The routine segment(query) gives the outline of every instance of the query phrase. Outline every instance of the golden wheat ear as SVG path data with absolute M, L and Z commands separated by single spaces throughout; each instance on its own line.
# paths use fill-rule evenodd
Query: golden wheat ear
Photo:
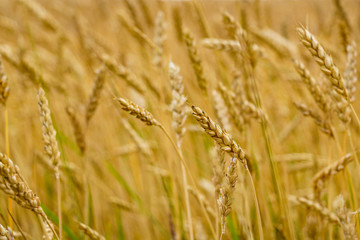
M 151 126 L 151 125 L 156 126 L 160 126 L 160 123 L 156 120 L 152 114 L 143 108 L 129 100 L 122 98 L 116 98 L 113 100 L 117 100 L 120 104 L 123 110 L 128 112 L 132 115 L 139 119 L 148 125 Z

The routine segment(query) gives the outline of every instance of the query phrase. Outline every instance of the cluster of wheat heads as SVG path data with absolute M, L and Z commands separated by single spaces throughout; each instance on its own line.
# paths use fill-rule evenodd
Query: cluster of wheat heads
M 360 213 L 359 147 L 360 133 L 358 81 L 359 2 L 354 0 L 278 1 L 205 1 L 124 0 L 90 1 L 2 0 L 0 7 L 0 239 L 274 239 L 358 239 L 360 235 Z

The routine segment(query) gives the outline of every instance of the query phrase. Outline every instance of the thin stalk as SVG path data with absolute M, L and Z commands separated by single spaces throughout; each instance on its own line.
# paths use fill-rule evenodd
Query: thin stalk
M 280 183 L 281 180 L 277 164 L 273 157 L 273 152 L 267 128 L 267 124 L 266 120 L 262 117 L 261 125 L 262 129 L 262 133 L 266 143 L 266 149 L 268 157 L 270 161 L 271 171 L 275 188 L 277 195 L 278 200 L 280 204 L 286 221 L 285 226 L 287 226 L 288 236 L 291 239 L 295 239 L 295 235 L 294 230 L 292 227 L 292 223 L 287 203 L 287 199 L 284 195 L 283 188 Z M 256 104 L 259 109 L 262 109 L 262 105 L 260 96 L 256 81 L 254 76 L 253 69 L 248 69 L 249 77 L 252 84 Z
M 185 197 L 185 201 L 187 213 L 189 229 L 190 240 L 194 240 L 193 226 L 192 223 L 191 211 L 189 199 L 189 194 L 187 188 L 188 184 L 187 183 L 186 171 L 183 163 L 181 163 L 182 174 L 183 178 L 184 189 Z
M 356 201 L 356 197 L 354 196 L 354 192 L 352 180 L 348 168 L 346 168 L 346 174 L 350 180 L 349 185 L 351 186 L 349 186 L 351 193 L 353 209 L 358 209 L 357 203 Z M 354 143 L 352 137 L 351 132 L 349 128 L 347 128 L 347 133 L 350 143 L 351 148 L 352 148 L 355 159 L 356 165 L 359 166 L 359 159 L 356 152 Z M 357 218 L 356 225 L 356 230 L 359 237 L 360 235 L 360 221 L 359 217 L 355 217 Z M 357 118 L 357 116 L 354 111 L 354 116 L 355 114 Z
M 350 107 L 356 120 L 359 127 L 360 127 L 360 120 L 352 104 L 350 102 Z
M 58 209 L 59 227 L 59 239 L 61 240 L 62 238 L 62 215 L 61 198 L 61 185 L 60 174 L 58 168 L 55 171 L 55 176 L 57 188 L 57 197 Z
M 255 185 L 253 181 L 252 176 L 247 166 L 245 166 L 247 174 L 248 174 L 250 179 L 254 196 L 255 200 L 256 211 L 257 213 L 258 223 L 259 239 L 262 240 L 264 239 L 262 225 L 260 210 L 257 194 L 255 189 Z
M 194 240 L 194 236 L 192 220 L 191 213 L 190 203 L 189 199 L 188 186 L 187 180 L 186 171 L 185 167 L 183 163 L 181 163 L 182 174 L 183 180 L 184 190 L 185 198 L 185 202 L 187 213 L 189 229 L 190 240 Z M 181 149 L 181 145 L 180 141 L 178 141 L 177 144 L 181 154 L 182 155 Z
M 5 107 L 4 115 L 5 121 L 5 140 L 6 150 L 6 154 L 10 159 L 10 151 L 9 140 L 8 123 L 9 125 L 8 116 L 8 111 L 6 105 Z M 13 228 L 13 220 L 11 216 L 12 214 L 13 216 L 12 200 L 9 196 L 8 199 L 8 207 L 9 211 L 8 216 L 9 226 L 12 230 Z
M 167 137 L 173 146 L 181 162 L 185 168 L 189 175 L 191 181 L 194 186 L 196 192 L 199 192 L 195 181 L 182 155 L 179 149 L 173 140 L 170 136 L 166 129 L 161 125 L 159 126 L 164 133 Z M 209 226 L 212 234 L 214 238 L 216 238 L 216 234 L 211 222 L 211 221 L 206 211 L 205 207 L 203 203 L 203 200 L 199 199 L 199 202 L 202 210 L 205 216 Z

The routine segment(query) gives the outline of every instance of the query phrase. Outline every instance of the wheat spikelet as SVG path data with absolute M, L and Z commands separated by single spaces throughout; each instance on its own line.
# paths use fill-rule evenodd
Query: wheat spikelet
M 213 138 L 220 147 L 222 151 L 227 152 L 229 155 L 238 159 L 243 163 L 245 167 L 247 167 L 246 163 L 247 157 L 245 153 L 233 139 L 230 135 L 217 124 L 203 111 L 198 107 L 192 106 L 193 115 L 198 122 L 209 136 Z
M 348 209 L 347 209 L 345 205 L 345 201 L 342 194 L 341 194 L 333 201 L 333 206 L 337 215 L 339 218 L 341 227 L 343 231 L 345 240 L 356 240 L 358 239 L 357 235 L 355 222 L 353 222 L 352 217 L 353 213 L 350 213 Z
M 55 19 L 39 4 L 35 1 L 31 0 L 20 0 L 20 2 L 36 16 L 42 23 L 46 28 L 50 30 L 55 32 L 59 31 L 60 28 L 59 25 Z
M 219 121 L 222 127 L 228 131 L 231 131 L 230 117 L 228 112 L 229 112 L 225 103 L 221 95 L 217 90 L 213 90 L 212 93 L 213 96 L 215 113 L 218 121 Z
M 87 125 L 94 114 L 98 105 L 99 100 L 101 92 L 105 82 L 105 70 L 104 66 L 102 66 L 95 72 L 96 74 L 95 81 L 93 86 L 92 91 L 87 104 L 86 107 L 86 115 L 85 113 Z
M 241 131 L 244 129 L 245 121 L 242 114 L 236 106 L 232 96 L 231 95 L 230 91 L 220 82 L 218 86 L 219 86 L 218 89 L 221 95 L 224 102 L 236 128 L 240 131 Z
M 112 197 L 111 199 L 110 197 L 110 203 L 113 204 L 123 210 L 125 210 L 131 212 L 137 212 L 137 210 L 135 206 L 131 203 L 124 200 L 120 199 L 116 197 Z
M 201 60 L 200 59 L 197 49 L 196 43 L 194 38 L 188 29 L 184 29 L 183 33 L 182 35 L 187 48 L 189 58 L 190 58 L 192 65 L 193 69 L 195 73 L 198 84 L 201 90 L 205 93 L 207 92 L 207 80 L 204 75 L 204 72 Z
M 260 121 L 263 119 L 267 119 L 267 117 L 263 111 L 255 106 L 254 104 L 245 99 L 242 99 L 239 107 L 244 117 L 245 122 L 250 122 L 251 119 L 257 119 L 255 120 Z
M 32 65 L 27 59 L 23 58 L 20 59 L 20 64 L 19 68 L 21 72 L 25 73 L 32 82 L 37 86 L 42 83 L 45 83 L 43 75 L 39 72 L 37 68 Z
M 83 155 L 86 149 L 86 145 L 84 133 L 80 123 L 77 118 L 75 112 L 73 108 L 69 107 L 67 107 L 66 110 L 67 115 L 68 115 L 72 125 L 76 141 L 77 144 L 80 149 L 80 150 Z
M 259 29 L 255 29 L 251 31 L 254 35 L 265 43 L 278 54 L 278 55 L 283 57 L 292 56 L 296 53 L 295 47 L 292 42 L 291 42 L 282 36 L 278 33 L 270 29 L 265 29 L 257 30 Z
M 348 101 L 347 101 L 342 97 L 334 91 L 330 91 L 330 95 L 334 101 L 334 107 L 337 113 L 340 120 L 346 125 L 350 123 L 351 119 L 351 109 Z
M 18 23 L 14 20 L 5 16 L 0 16 L 0 24 L 1 28 L 2 28 L 10 32 L 12 32 L 14 33 L 18 31 L 19 27 Z
M 45 152 L 49 157 L 50 158 L 52 163 L 55 170 L 56 171 L 58 171 L 58 167 L 60 163 L 60 152 L 58 146 L 58 144 L 56 138 L 56 132 L 53 125 L 51 117 L 51 113 L 49 107 L 47 98 L 46 98 L 44 90 L 40 87 L 37 95 L 40 114 L 40 117 L 42 125 L 43 135 L 43 139 L 45 147 Z
M 303 197 L 293 196 L 289 196 L 289 200 L 297 204 L 301 204 L 318 213 L 325 219 L 332 223 L 339 224 L 340 224 L 340 220 L 337 215 L 333 212 L 332 212 L 318 203 L 311 200 Z
M 328 55 L 324 49 L 313 35 L 304 27 L 299 27 L 301 28 L 297 28 L 297 33 L 302 43 L 310 52 L 314 57 L 316 61 L 319 65 L 321 69 L 329 79 L 336 92 L 341 95 L 345 98 L 349 97 L 346 88 L 345 90 L 344 81 L 339 70 L 335 65 L 330 55 Z
M 145 42 L 147 44 L 153 49 L 159 52 L 161 52 L 161 51 L 153 41 L 142 31 L 136 26 L 133 25 L 129 22 L 127 17 L 122 13 L 118 13 L 117 15 L 119 20 L 122 24 L 135 38 L 139 40 L 139 42 L 141 45 Z
M 338 21 L 338 25 L 342 42 L 343 51 L 347 53 L 347 47 L 351 42 L 351 28 L 350 23 L 348 19 L 347 15 L 340 1 L 341 0 L 336 0 L 332 1 L 334 2 L 336 9 L 337 14 L 339 18 Z
M 322 132 L 329 136 L 333 138 L 334 137 L 330 124 L 325 120 L 316 112 L 315 111 L 304 104 L 296 103 L 294 103 L 294 104 L 304 116 L 308 116 L 312 118 L 319 127 Z
M 1 44 L 0 47 L 0 53 L 2 58 L 4 59 L 16 68 L 20 69 L 20 61 L 18 57 L 14 52 L 14 51 L 10 46 L 5 44 Z
M 169 76 L 172 92 L 172 99 L 171 106 L 173 117 L 173 121 L 172 126 L 175 131 L 178 146 L 180 146 L 184 134 L 186 130 L 185 126 L 185 122 L 187 117 L 186 110 L 186 103 L 187 99 L 183 93 L 184 89 L 183 80 L 182 82 L 182 77 L 179 72 L 180 71 L 179 67 L 174 64 L 174 63 L 170 61 L 169 66 Z
M 354 103 L 355 99 L 356 85 L 358 80 L 356 64 L 357 55 L 356 44 L 354 41 L 352 44 L 347 45 L 347 57 L 346 68 L 344 72 L 345 88 L 347 89 L 349 96 L 349 100 Z
M 340 172 L 343 171 L 348 164 L 353 161 L 354 157 L 352 154 L 347 154 L 342 158 L 338 161 L 326 167 L 318 172 L 315 176 L 313 180 L 313 185 L 314 193 L 316 198 L 319 198 L 321 191 L 324 187 L 324 182 L 332 176 L 335 175 Z
M 92 240 L 105 240 L 105 237 L 101 235 L 96 231 L 92 229 L 88 226 L 82 223 L 79 223 L 79 229 L 84 232 L 85 235 L 87 236 Z
M 242 71 L 234 70 L 233 73 L 233 80 L 231 86 L 233 90 L 235 97 L 234 95 L 234 100 L 237 106 L 240 106 L 243 99 L 247 99 L 246 93 L 249 92 L 250 92 L 248 84 L 244 81 L 244 77 L 241 72 Z
M 0 224 L 0 240 L 12 240 L 13 238 L 11 232 L 7 230 L 7 229 Z
M 161 69 L 163 66 L 164 45 L 166 38 L 166 31 L 165 33 L 166 28 L 166 24 L 164 20 L 164 16 L 163 12 L 159 11 L 156 17 L 155 21 L 154 36 L 153 41 L 156 46 L 157 46 L 158 50 L 154 50 L 154 54 L 153 61 L 154 65 Z
M 136 144 L 137 148 L 146 158 L 151 160 L 151 152 L 149 144 L 141 138 L 131 125 L 129 123 L 127 120 L 121 119 L 122 124 L 123 126 L 129 134 L 131 138 L 134 142 Z
M 213 176 L 212 181 L 215 187 L 215 196 L 219 196 L 220 194 L 220 189 L 222 185 L 224 177 L 225 167 L 225 153 L 217 146 L 215 146 L 212 152 L 212 158 Z
M 180 41 L 183 39 L 182 35 L 183 31 L 182 20 L 179 7 L 174 7 L 172 11 L 173 23 L 174 26 L 176 31 L 177 40 Z
M 241 50 L 241 46 L 239 42 L 232 40 L 227 40 L 221 39 L 214 38 L 210 39 L 205 39 L 201 42 L 203 46 L 212 49 L 222 51 L 227 51 L 236 53 L 240 53 L 242 49 Z
M 199 202 L 203 202 L 204 206 L 206 210 L 209 214 L 209 215 L 215 219 L 217 216 L 217 214 L 210 205 L 209 202 L 206 201 L 206 197 L 199 192 L 195 191 L 193 188 L 188 186 L 188 189 L 187 189 Z
M 27 185 L 20 174 L 20 170 L 18 166 L 13 163 L 11 159 L 10 159 L 4 154 L 0 153 L 0 176 L 1 174 L 0 183 L 0 189 L 11 198 L 15 200 L 21 207 L 29 209 L 33 211 L 37 214 L 46 219 L 46 216 L 40 205 L 40 199 Z
M 53 234 L 52 229 L 54 229 L 54 225 L 49 221 L 49 223 L 48 222 L 43 220 L 43 223 L 42 223 L 44 227 L 45 233 L 44 231 L 43 239 L 50 240 L 52 240 L 54 237 L 54 232 Z M 50 223 L 50 225 L 48 224 Z
M 143 108 L 134 103 L 129 100 L 122 98 L 118 98 L 114 100 L 117 100 L 121 105 L 123 110 L 124 110 L 128 112 L 132 115 L 144 122 L 148 125 L 151 126 L 151 125 L 156 126 L 161 126 L 159 122 L 153 117 L 153 115 Z
M 134 22 L 135 26 L 139 29 L 141 29 L 141 25 L 139 20 L 138 17 L 136 10 L 136 9 L 133 4 L 133 1 L 125 0 L 124 0 L 126 7 L 130 13 L 132 21 Z
M 309 71 L 305 68 L 304 64 L 299 61 L 295 60 L 294 59 L 294 63 L 296 70 L 301 77 L 303 81 L 304 82 L 311 93 L 315 101 L 321 110 L 326 114 L 329 112 L 329 102 L 324 93 L 317 82 L 316 81 L 311 75 Z
M 235 40 L 239 40 L 236 38 L 238 37 L 237 32 L 239 31 L 240 25 L 235 21 L 234 17 L 227 12 L 222 12 L 223 22 L 230 38 Z
M 250 40 L 249 35 L 240 25 L 240 24 L 235 21 L 234 17 L 227 12 L 223 12 L 222 14 L 223 18 L 223 21 L 230 37 L 238 41 L 243 51 L 240 52 L 243 57 L 242 61 L 246 62 L 248 60 L 251 66 L 255 66 L 256 65 L 257 55 L 264 55 L 257 44 Z
M 229 165 L 227 168 L 226 174 L 225 176 L 226 182 L 223 187 L 220 188 L 220 193 L 219 197 L 217 201 L 219 207 L 221 222 L 221 232 L 223 236 L 225 234 L 226 224 L 226 218 L 230 213 L 232 209 L 231 204 L 232 206 L 232 196 L 235 189 L 236 184 L 238 176 L 237 175 L 236 170 L 237 166 L 237 162 L 236 157 L 232 157 Z
M 145 90 L 142 84 L 140 84 L 138 79 L 134 73 L 131 70 L 124 66 L 116 63 L 114 59 L 110 58 L 110 56 L 104 54 L 100 56 L 101 59 L 108 69 L 116 75 L 120 77 L 125 80 L 127 84 L 133 88 L 138 92 L 142 94 L 146 91 Z
M 5 73 L 1 55 L 0 56 L 0 103 L 4 105 L 6 104 L 7 99 L 9 95 L 10 89 L 8 85 L 8 79 L 6 73 Z

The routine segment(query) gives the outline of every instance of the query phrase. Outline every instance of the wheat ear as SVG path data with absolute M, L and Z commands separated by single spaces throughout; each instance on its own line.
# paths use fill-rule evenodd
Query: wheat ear
M 171 107 L 173 115 L 173 121 L 172 125 L 174 130 L 175 130 L 177 142 L 178 146 L 180 146 L 182 138 L 185 132 L 185 122 L 187 117 L 186 110 L 186 103 L 187 99 L 183 92 L 184 92 L 184 87 L 182 77 L 180 74 L 180 70 L 178 66 L 176 66 L 173 62 L 169 62 L 169 75 L 170 83 L 172 91 L 172 98 Z
M 171 105 L 173 116 L 173 121 L 172 125 L 174 130 L 175 130 L 177 143 L 179 149 L 181 149 L 181 142 L 186 129 L 185 128 L 185 122 L 187 117 L 186 110 L 186 103 L 187 99 L 183 93 L 184 89 L 182 78 L 180 74 L 180 69 L 174 63 L 170 61 L 169 66 L 169 75 L 170 83 L 172 91 L 172 100 Z M 190 240 L 194 239 L 193 233 L 193 229 L 190 204 L 188 191 L 187 190 L 188 186 L 185 166 L 181 162 L 181 167 L 183 180 L 185 200 L 186 207 L 188 220 Z
M 86 115 L 85 113 L 87 125 L 94 114 L 97 108 L 101 92 L 103 88 L 105 81 L 105 70 L 104 66 L 102 66 L 97 70 L 95 71 L 96 75 L 94 83 L 91 94 L 89 98 L 88 102 L 86 106 Z
M 88 226 L 82 223 L 79 223 L 79 229 L 84 232 L 85 235 L 87 236 L 92 240 L 105 240 L 105 237 L 101 235 L 96 231 L 92 229 Z
M 247 157 L 245 153 L 242 149 L 233 139 L 228 133 L 217 124 L 203 111 L 198 107 L 192 106 L 193 115 L 208 135 L 214 139 L 219 145 L 223 151 L 227 152 L 230 156 L 235 157 L 238 159 L 246 166 Z
M 126 83 L 133 88 L 138 92 L 142 94 L 145 92 L 143 85 L 139 83 L 139 81 L 137 77 L 131 70 L 124 66 L 120 64 L 117 64 L 116 61 L 109 56 L 105 54 L 104 54 L 100 56 L 100 58 L 109 70 L 115 74 L 116 75 L 125 80 Z
M 316 112 L 315 111 L 304 104 L 298 103 L 294 103 L 294 104 L 304 116 L 308 116 L 312 118 L 319 127 L 322 132 L 329 136 L 333 138 L 334 137 L 333 132 L 329 123 L 325 120 Z
M 240 44 L 238 41 L 221 39 L 211 38 L 213 39 L 206 39 L 202 40 L 202 45 L 205 47 L 215 50 L 223 51 L 227 51 L 236 53 L 240 53 L 242 49 Z
M 156 46 L 157 46 L 158 50 L 154 49 L 154 53 L 153 61 L 154 65 L 158 67 L 160 70 L 163 66 L 164 44 L 166 39 L 166 25 L 163 12 L 159 11 L 156 17 L 155 21 L 154 32 L 154 36 L 153 41 Z
M 302 197 L 293 196 L 289 196 L 289 200 L 290 200 L 296 204 L 301 204 L 318 213 L 325 219 L 326 219 L 332 223 L 339 224 L 340 224 L 340 220 L 336 214 L 328 209 L 324 207 L 318 203 L 306 198 Z
M 356 43 L 354 42 L 348 45 L 347 46 L 347 57 L 346 68 L 344 72 L 344 74 L 345 86 L 348 92 L 350 101 L 353 102 L 355 101 L 356 86 L 358 79 L 356 64 L 357 62 L 357 56 Z
M 76 116 L 74 108 L 68 107 L 66 109 L 67 116 L 68 115 L 72 125 L 76 141 L 77 144 L 80 149 L 81 153 L 84 154 L 86 147 L 85 136 L 81 125 L 77 117 Z
M 57 186 L 58 208 L 59 226 L 62 226 L 61 199 L 61 185 L 59 168 L 60 162 L 60 153 L 57 142 L 56 137 L 56 132 L 52 123 L 51 114 L 47 98 L 46 98 L 44 90 L 40 87 L 37 95 L 38 99 L 38 103 L 40 114 L 40 118 L 42 125 L 44 148 L 45 152 L 51 160 L 55 176 Z M 62 227 L 59 227 L 59 231 L 60 239 L 62 238 Z
M 330 55 L 328 55 L 324 49 L 315 37 L 304 27 L 297 28 L 297 33 L 302 43 L 310 52 L 314 57 L 323 72 L 329 79 L 336 92 L 346 98 L 348 97 L 348 94 L 344 84 L 344 81 L 337 66 L 334 64 L 332 59 Z
M 6 104 L 7 99 L 9 95 L 10 89 L 8 85 L 8 79 L 3 67 L 2 58 L 0 54 L 0 103 L 4 105 Z
M 204 74 L 203 65 L 200 59 L 197 49 L 196 42 L 193 36 L 188 29 L 184 29 L 183 32 L 183 38 L 187 48 L 188 55 L 192 64 L 193 70 L 194 70 L 198 85 L 202 91 L 206 94 L 207 90 L 207 79 L 206 79 Z
M 352 154 L 348 154 L 344 156 L 344 157 L 330 165 L 319 171 L 315 176 L 313 180 L 313 186 L 315 197 L 318 199 L 320 197 L 321 191 L 323 188 L 324 182 L 332 176 L 344 170 L 346 166 L 347 165 L 354 160 L 354 156 Z
M 299 61 L 295 60 L 294 59 L 294 63 L 296 70 L 309 90 L 320 109 L 326 114 L 329 112 L 329 102 L 324 93 L 321 89 L 319 85 L 316 81 L 311 75 L 309 71 L 305 68 L 304 64 Z
M 139 119 L 148 125 L 160 126 L 160 123 L 154 118 L 152 114 L 143 108 L 139 106 L 131 101 L 123 98 L 119 98 L 115 99 L 121 104 L 123 110 L 124 110 L 128 112 L 132 115 Z

